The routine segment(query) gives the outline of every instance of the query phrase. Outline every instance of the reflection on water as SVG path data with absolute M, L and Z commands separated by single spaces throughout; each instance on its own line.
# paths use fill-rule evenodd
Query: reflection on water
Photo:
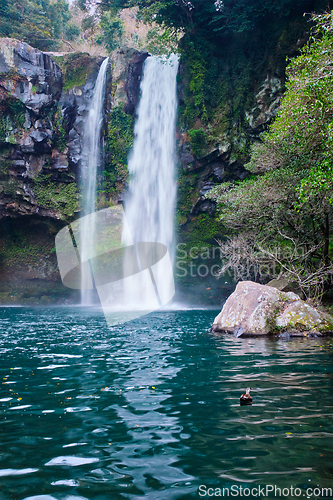
M 207 333 L 216 311 L 184 311 L 158 312 L 127 324 L 108 329 L 101 313 L 64 308 L 44 309 L 2 308 L 0 312 L 2 328 L 0 340 L 1 378 L 0 408 L 1 418 L 0 482 L 5 499 L 52 498 L 58 499 L 81 498 L 101 500 L 132 498 L 164 499 L 197 498 L 200 483 L 219 488 L 240 484 L 246 486 L 276 484 L 282 487 L 331 487 L 333 430 L 332 415 L 332 340 L 308 339 L 285 340 L 220 338 Z M 248 385 L 253 388 L 254 405 L 240 407 L 238 398 Z

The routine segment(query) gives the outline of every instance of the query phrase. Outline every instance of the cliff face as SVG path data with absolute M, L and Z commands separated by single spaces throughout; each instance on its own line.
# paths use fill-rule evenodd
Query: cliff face
M 1 186 L 0 217 L 16 217 L 24 215 L 32 215 L 62 221 L 72 218 L 79 208 L 76 182 L 78 178 L 78 164 L 80 160 L 81 146 L 84 118 L 88 111 L 88 105 L 102 58 L 92 60 L 88 55 L 82 55 L 80 64 L 84 64 L 88 57 L 89 63 L 84 80 L 66 89 L 62 70 L 50 56 L 35 49 L 24 43 L 11 39 L 0 39 L 0 61 L 1 123 L 0 127 L 1 167 Z
M 80 66 L 86 61 L 84 80 L 75 82 L 69 87 L 60 66 L 48 55 L 14 39 L 0 39 L 0 237 L 1 249 L 0 272 L 0 301 L 7 303 L 19 302 L 48 303 L 69 298 L 69 291 L 63 287 L 60 281 L 54 249 L 54 236 L 66 222 L 74 218 L 79 209 L 78 172 L 82 138 L 82 125 L 102 58 L 94 60 L 87 55 L 81 56 Z
M 194 299 L 201 287 L 201 301 L 211 304 L 228 295 L 234 286 L 230 277 L 217 281 L 214 275 L 221 265 L 217 240 L 225 239 L 225 232 L 214 201 L 204 196 L 217 184 L 244 180 L 249 174 L 244 167 L 249 160 L 251 146 L 268 127 L 276 115 L 284 89 L 286 58 L 295 56 L 310 35 L 308 19 L 294 12 L 281 19 L 274 15 L 264 24 L 243 32 L 216 33 L 201 39 L 199 33 L 188 34 L 181 40 L 182 54 L 178 82 L 179 105 L 178 136 L 179 163 L 177 209 L 177 237 L 182 246 L 176 256 L 176 278 L 185 298 L 193 292 Z
M 79 216 L 80 203 L 79 190 L 79 176 L 84 124 L 98 73 L 103 57 L 93 58 L 83 52 L 53 57 L 15 39 L 1 38 L 0 43 L 0 291 L 0 303 L 44 303 L 77 300 L 78 296 L 62 285 L 57 267 L 54 245 L 54 236 L 67 223 Z M 109 120 L 112 115 L 113 103 L 112 83 L 125 87 L 122 96 L 116 98 L 133 113 L 138 99 L 141 70 L 144 58 L 136 50 L 124 54 L 118 66 L 118 74 L 113 82 L 109 67 L 106 88 L 104 134 L 107 141 L 109 129 Z M 119 191 L 123 188 L 124 181 L 119 182 Z

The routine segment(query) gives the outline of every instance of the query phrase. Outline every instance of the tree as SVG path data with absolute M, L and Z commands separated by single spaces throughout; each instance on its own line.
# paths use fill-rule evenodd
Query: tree
M 114 50 L 120 45 L 124 32 L 122 20 L 118 17 L 114 16 L 110 13 L 104 13 L 102 16 L 99 24 L 101 29 L 101 33 L 96 39 L 96 43 L 104 45 L 110 53 Z

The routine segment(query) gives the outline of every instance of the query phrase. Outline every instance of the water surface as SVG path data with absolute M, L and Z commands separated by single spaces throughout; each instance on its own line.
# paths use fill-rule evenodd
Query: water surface
M 41 495 L 40 499 L 75 499 L 108 500 L 129 498 L 166 499 L 200 498 L 198 491 L 200 484 L 215 488 L 235 485 L 252 488 L 257 485 L 275 484 L 281 488 L 293 485 L 304 490 L 310 486 L 332 487 L 333 457 L 332 339 L 297 339 L 293 340 L 220 338 L 207 333 L 217 311 L 186 311 L 156 312 L 122 326 L 108 328 L 100 312 L 85 312 L 78 308 L 1 308 L 0 359 L 1 363 L 0 424 L 0 499 L 20 500 Z M 245 407 L 239 406 L 239 397 L 248 385 L 253 388 L 254 405 Z

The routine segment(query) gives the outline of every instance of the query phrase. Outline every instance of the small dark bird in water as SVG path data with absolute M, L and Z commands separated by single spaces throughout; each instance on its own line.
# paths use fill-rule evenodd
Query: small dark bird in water
M 246 389 L 246 393 L 241 395 L 240 400 L 240 405 L 247 405 L 252 404 L 252 398 L 249 391 L 253 389 L 249 387 Z

